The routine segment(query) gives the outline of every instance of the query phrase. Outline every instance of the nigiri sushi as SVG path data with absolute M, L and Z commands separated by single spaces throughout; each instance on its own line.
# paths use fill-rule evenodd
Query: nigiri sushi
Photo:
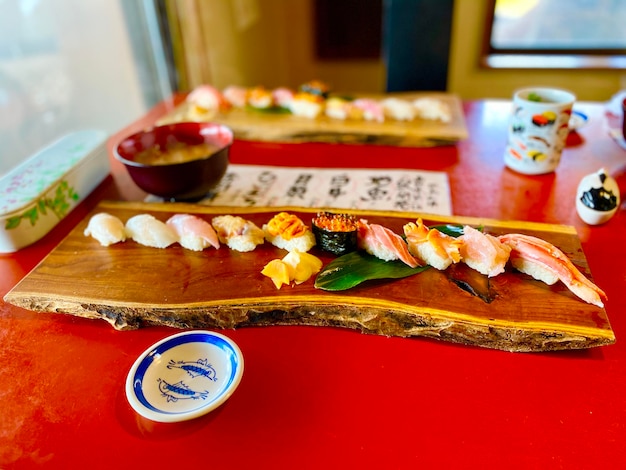
M 363 114 L 363 118 L 368 121 L 384 122 L 385 118 L 384 111 L 382 105 L 377 101 L 373 99 L 365 98 L 359 98 L 352 102 L 353 106 L 361 110 Z
M 435 229 L 429 229 L 420 218 L 415 223 L 411 222 L 403 226 L 403 230 L 407 240 L 409 252 L 419 260 L 439 270 L 446 270 L 452 263 L 457 263 L 461 260 L 460 247 L 463 243 L 456 238 L 450 236 Z
M 227 101 L 233 106 L 237 108 L 244 108 L 247 103 L 248 92 L 247 88 L 239 86 L 232 85 L 227 87 L 223 90 L 223 95 L 225 100 Z
M 158 248 L 165 248 L 178 241 L 178 237 L 175 231 L 168 225 L 149 214 L 140 214 L 134 216 L 127 220 L 125 227 L 126 232 L 129 237 L 136 242 L 143 245 Z
M 406 243 L 401 236 L 387 228 L 378 224 L 370 224 L 364 219 L 358 220 L 358 247 L 365 250 L 368 253 L 385 261 L 400 260 L 411 267 L 417 267 L 420 263 L 410 254 Z
M 84 236 L 90 236 L 97 240 L 102 246 L 108 246 L 116 243 L 126 241 L 126 231 L 123 223 L 119 218 L 107 213 L 98 213 L 91 217 L 87 226 L 84 232 Z
M 299 92 L 295 94 L 289 105 L 289 110 L 296 116 L 300 116 L 312 119 L 317 118 L 322 113 L 324 106 L 324 99 L 318 95 L 310 93 Z
M 270 91 L 261 86 L 250 89 L 248 93 L 248 105 L 254 108 L 261 109 L 267 109 L 272 107 L 274 103 L 271 91 Z
M 214 229 L 210 224 L 200 217 L 188 214 L 175 214 L 166 221 L 166 225 L 172 228 L 177 234 L 180 245 L 190 250 L 201 251 L 210 246 L 219 249 L 219 239 Z
M 559 280 L 565 284 L 571 292 L 586 302 L 600 307 L 604 306 L 603 301 L 607 300 L 606 294 L 579 271 L 571 261 L 560 249 L 546 241 L 532 236 L 514 233 L 502 235 L 498 238 L 501 242 L 511 248 L 511 264 L 516 269 L 550 285 Z
M 294 93 L 291 89 L 284 87 L 280 87 L 275 89 L 271 91 L 273 100 L 275 106 L 288 109 L 290 104 L 294 97 Z
M 451 112 L 448 104 L 438 99 L 429 97 L 415 99 L 412 103 L 416 113 L 416 116 L 422 119 L 429 120 L 438 120 L 442 122 L 447 123 L 451 121 Z
M 354 120 L 363 119 L 363 111 L 357 107 L 353 105 L 352 101 L 339 97 L 331 97 L 326 101 L 325 108 L 325 115 L 332 119 L 345 120 L 349 119 Z
M 492 277 L 504 272 L 506 264 L 509 258 L 511 247 L 503 243 L 497 238 L 489 234 L 486 234 L 470 226 L 464 226 L 463 230 L 463 234 L 459 239 L 462 243 L 460 251 L 462 261 L 471 268 L 489 277 Z
M 190 94 L 186 97 L 186 102 L 192 105 L 192 114 L 198 116 L 211 115 L 217 111 L 226 111 L 230 106 L 229 102 L 224 97 L 220 91 L 211 85 L 200 85 L 192 90 Z
M 415 117 L 416 112 L 414 107 L 411 102 L 398 98 L 386 98 L 381 103 L 385 116 L 393 120 L 402 121 L 412 121 Z
M 298 217 L 292 214 L 285 212 L 280 212 L 270 219 L 267 224 L 263 224 L 263 229 L 266 240 L 278 247 L 290 251 L 297 250 L 301 252 L 308 252 L 316 243 L 315 236 L 307 225 Z
M 220 242 L 225 244 L 230 248 L 237 251 L 244 252 L 253 251 L 257 245 L 264 243 L 264 232 L 255 223 L 238 216 L 225 215 L 214 217 L 211 223 L 217 234 Z

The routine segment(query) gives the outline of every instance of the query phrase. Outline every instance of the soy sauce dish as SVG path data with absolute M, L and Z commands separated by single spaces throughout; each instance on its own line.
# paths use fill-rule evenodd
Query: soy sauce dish
M 230 398 L 238 386 L 243 375 L 244 366 L 243 355 L 235 342 L 223 335 L 208 331 L 189 331 L 170 336 L 152 345 L 142 353 L 132 366 L 127 377 L 125 388 L 128 401 L 132 408 L 143 417 L 156 422 L 168 423 L 189 420 L 202 416 L 217 408 Z
M 150 129 L 138 132 L 123 139 L 115 148 L 114 155 L 117 160 L 123 163 L 134 183 L 146 192 L 173 201 L 193 201 L 201 199 L 211 192 L 222 179 L 228 167 L 230 146 L 233 142 L 233 133 L 230 128 L 216 123 L 196 122 L 182 122 L 154 127 Z

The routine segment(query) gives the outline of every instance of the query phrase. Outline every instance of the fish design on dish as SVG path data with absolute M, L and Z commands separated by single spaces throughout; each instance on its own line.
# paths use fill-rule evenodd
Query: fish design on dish
M 216 371 L 208 361 L 208 359 L 199 359 L 196 361 L 174 361 L 172 358 L 167 365 L 167 369 L 172 369 L 177 368 L 185 371 L 193 378 L 201 376 L 213 381 L 217 381 L 217 375 Z
M 164 380 L 159 378 L 157 380 L 159 384 L 159 390 L 163 396 L 167 398 L 167 402 L 175 402 L 182 399 L 205 399 L 209 396 L 209 391 L 197 391 L 193 390 L 182 381 L 180 381 L 175 384 L 171 384 Z

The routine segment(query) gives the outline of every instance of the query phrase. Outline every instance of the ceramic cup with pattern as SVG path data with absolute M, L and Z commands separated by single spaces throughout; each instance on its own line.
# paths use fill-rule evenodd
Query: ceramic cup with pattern
M 569 124 L 572 108 L 576 98 L 574 94 L 568 91 L 554 88 L 542 88 L 538 87 L 521 89 L 515 92 L 513 98 L 513 107 L 508 132 L 508 141 L 504 157 L 505 164 L 510 168 L 520 173 L 533 175 L 553 172 L 558 166 L 569 131 Z

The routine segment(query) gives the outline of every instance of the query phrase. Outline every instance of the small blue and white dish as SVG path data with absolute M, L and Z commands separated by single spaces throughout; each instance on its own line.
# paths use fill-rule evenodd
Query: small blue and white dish
M 212 411 L 224 403 L 236 389 L 242 378 L 244 366 L 243 356 L 238 346 L 230 339 L 223 335 L 208 331 L 188 331 L 170 336 L 154 344 L 141 354 L 130 369 L 126 382 L 126 394 L 131 407 L 142 416 L 153 421 L 168 423 L 193 419 Z

